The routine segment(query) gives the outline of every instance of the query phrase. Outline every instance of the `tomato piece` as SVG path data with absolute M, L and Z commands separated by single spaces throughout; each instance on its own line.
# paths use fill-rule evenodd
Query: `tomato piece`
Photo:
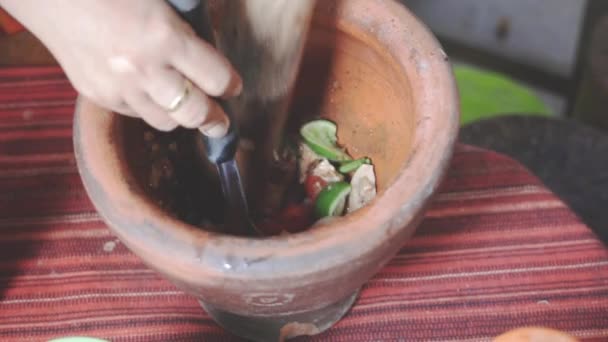
M 303 203 L 301 204 L 295 204 L 287 206 L 282 213 L 281 218 L 286 224 L 285 226 L 290 233 L 294 233 L 302 231 L 309 227 L 314 221 L 314 213 L 313 206 L 309 203 Z
M 314 211 L 312 205 L 307 202 L 299 204 L 293 204 L 289 205 L 276 215 L 265 219 L 256 225 L 258 229 L 267 235 L 278 235 L 285 231 L 292 233 L 300 232 L 304 230 L 314 223 Z
M 309 175 L 306 179 L 304 184 L 306 193 L 308 198 L 314 201 L 318 195 L 328 184 L 324 179 L 318 176 L 313 175 Z
M 256 223 L 256 228 L 266 236 L 279 235 L 285 228 L 284 222 L 280 222 L 277 218 L 271 217 Z

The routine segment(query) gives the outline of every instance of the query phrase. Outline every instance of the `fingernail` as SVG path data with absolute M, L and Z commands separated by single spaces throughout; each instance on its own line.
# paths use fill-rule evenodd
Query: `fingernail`
M 224 98 L 229 98 L 233 97 L 238 96 L 240 95 L 243 89 L 243 81 L 240 76 L 239 74 L 233 73 L 233 75 L 231 79 L 231 83 L 229 87 L 230 90 L 225 94 Z
M 240 79 L 239 79 L 237 87 L 235 91 L 235 95 L 237 96 L 240 95 L 243 89 L 243 81 Z
M 226 134 L 228 130 L 228 124 L 223 122 L 216 122 L 218 123 L 213 123 L 200 128 L 200 131 L 204 134 L 212 138 L 220 138 L 226 135 Z

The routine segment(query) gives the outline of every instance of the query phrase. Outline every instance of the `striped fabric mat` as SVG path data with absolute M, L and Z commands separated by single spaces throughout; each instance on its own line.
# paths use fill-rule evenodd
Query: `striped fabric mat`
M 568 208 L 517 163 L 501 155 L 467 146 L 460 146 L 440 195 L 413 239 L 405 245 L 397 257 L 365 286 L 355 306 L 344 319 L 326 333 L 304 341 L 486 341 L 512 328 L 534 325 L 560 329 L 584 340 L 595 341 L 608 340 L 608 251 Z M 184 294 L 145 266 L 114 237 L 96 214 L 84 191 L 75 167 L 71 138 L 71 127 L 75 93 L 59 68 L 0 69 L 0 248 L 0 341 L 43 341 L 66 335 L 96 336 L 115 341 L 240 341 L 218 327 L 204 312 L 193 298 Z

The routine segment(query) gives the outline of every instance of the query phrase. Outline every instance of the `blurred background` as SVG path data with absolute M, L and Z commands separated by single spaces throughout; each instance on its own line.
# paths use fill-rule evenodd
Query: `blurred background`
M 461 142 L 498 151 L 517 159 L 530 169 L 579 214 L 604 240 L 608 241 L 608 186 L 608 58 L 608 0 L 400 0 L 430 28 L 440 41 L 453 64 L 461 98 L 462 127 Z M 34 37 L 0 10 L 0 66 L 17 64 L 36 65 L 53 63 L 53 59 Z
M 506 110 L 519 108 L 515 100 L 524 100 L 521 108 L 559 117 L 570 117 L 580 90 L 582 73 L 586 66 L 592 29 L 608 7 L 608 1 L 602 0 L 508 0 L 403 0 L 402 2 L 430 27 L 438 37 L 455 65 L 469 65 L 500 73 L 532 91 L 540 103 L 521 97 L 513 98 L 511 104 L 504 98 Z M 465 113 L 464 121 L 468 122 L 477 119 L 476 115 L 491 115 L 495 113 L 486 112 L 482 114 L 472 108 Z M 470 86 L 468 78 L 475 77 L 465 71 L 461 71 L 463 86 Z
M 402 0 L 437 36 L 452 61 L 461 97 L 462 128 L 460 141 L 505 153 L 525 164 L 578 213 L 604 240 L 608 240 L 608 120 L 608 0 L 596 0 Z

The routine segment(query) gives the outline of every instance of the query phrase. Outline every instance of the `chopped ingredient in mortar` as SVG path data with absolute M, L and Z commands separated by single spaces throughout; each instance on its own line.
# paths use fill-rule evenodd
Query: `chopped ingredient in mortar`
M 337 127 L 333 122 L 323 119 L 317 119 L 305 123 L 300 129 L 295 137 L 290 137 L 290 146 L 281 153 L 290 155 L 280 157 L 284 170 L 295 170 L 295 172 L 284 172 L 284 176 L 292 178 L 286 192 L 280 191 L 265 194 L 265 196 L 275 196 L 281 205 L 279 210 L 255 218 L 255 223 L 258 229 L 267 235 L 279 235 L 304 231 L 316 222 L 327 218 L 347 215 L 363 207 L 373 200 L 376 195 L 376 178 L 372 160 L 365 156 L 354 160 L 346 148 L 340 146 L 337 137 Z M 203 171 L 192 163 L 196 152 L 191 149 L 191 141 L 188 134 L 154 132 L 145 128 L 140 149 L 133 149 L 134 155 L 129 160 L 144 162 L 137 167 L 139 171 L 147 191 L 160 207 L 179 218 L 191 224 L 218 228 L 221 232 L 221 222 L 217 220 L 222 216 L 219 201 L 213 200 L 222 194 L 215 183 L 201 175 Z
M 292 233 L 304 230 L 318 220 L 330 217 L 343 216 L 353 212 L 363 207 L 374 199 L 376 195 L 376 179 L 373 165 L 371 159 L 367 157 L 353 159 L 343 147 L 339 146 L 337 138 L 337 127 L 333 122 L 323 119 L 316 119 L 305 124 L 300 128 L 297 153 L 298 178 L 297 187 L 303 188 L 304 198 L 286 203 L 284 209 L 278 213 L 257 223 L 258 229 L 270 235 L 288 232 Z M 298 193 L 297 188 L 291 191 Z

